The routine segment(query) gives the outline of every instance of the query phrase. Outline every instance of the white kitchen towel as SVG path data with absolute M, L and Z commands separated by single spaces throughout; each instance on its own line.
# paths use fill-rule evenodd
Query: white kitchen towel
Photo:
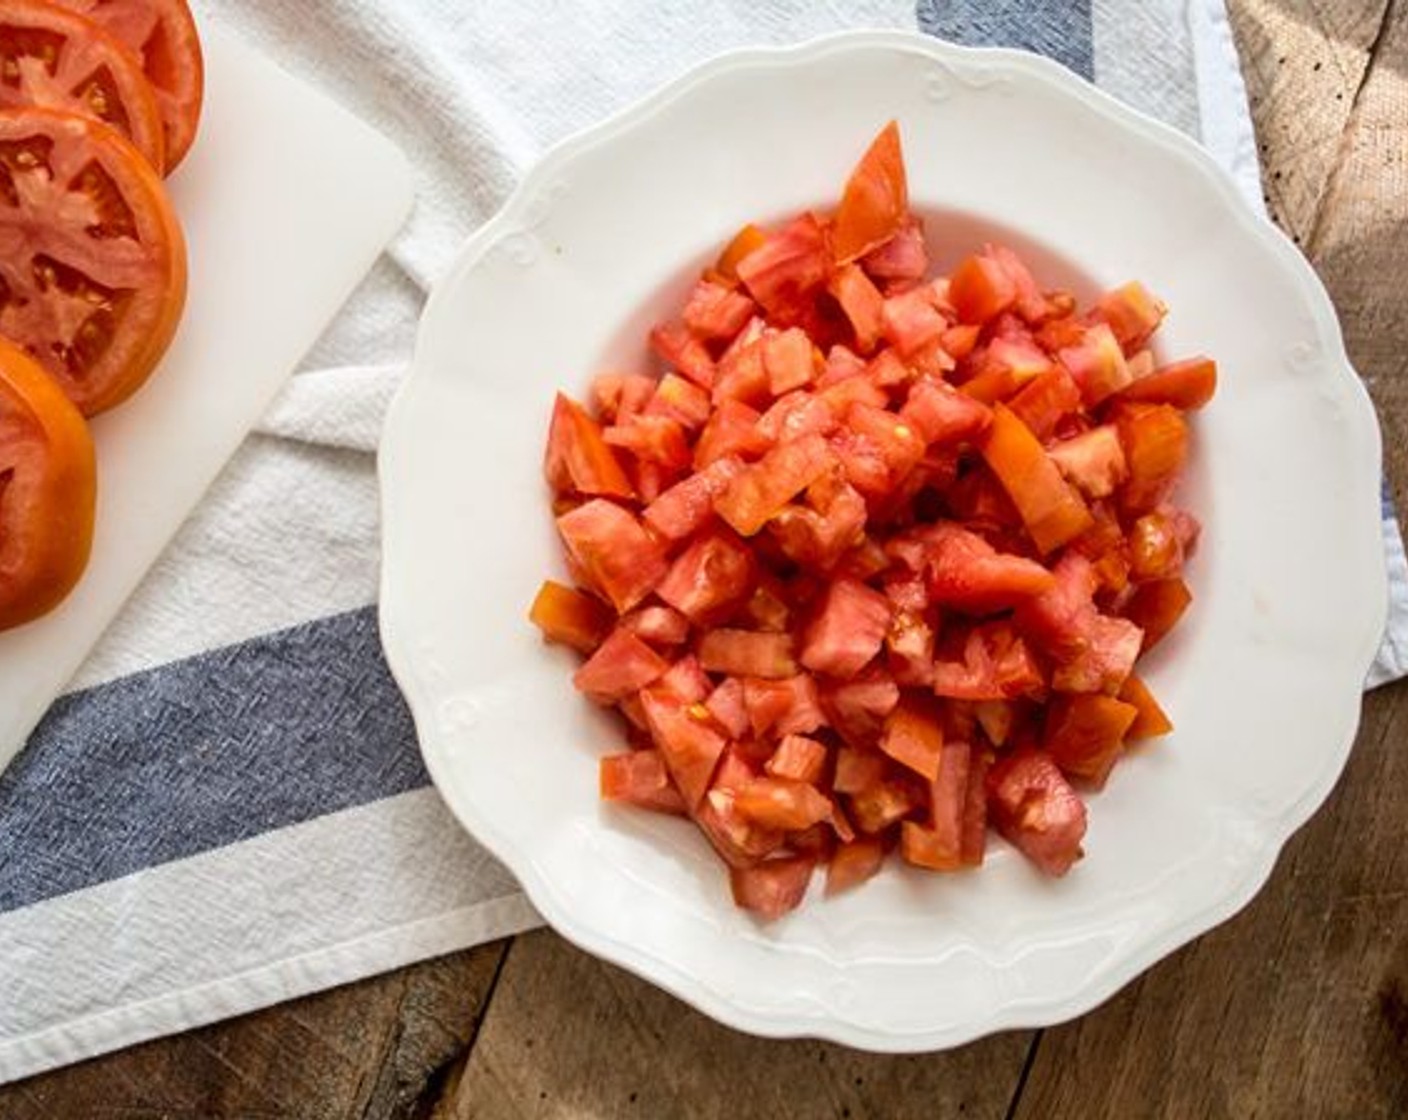
M 398 141 L 416 166 L 419 196 L 416 214 L 160 561 L 0 784 L 0 1083 L 514 932 L 538 923 L 510 875 L 457 827 L 427 781 L 408 714 L 380 656 L 374 610 L 378 557 L 374 451 L 385 407 L 406 363 L 424 294 L 468 233 L 485 220 L 544 147 L 597 120 L 718 51 L 739 45 L 793 42 L 850 26 L 918 27 L 959 41 L 1023 46 L 1049 54 L 1129 102 L 1200 137 L 1261 205 L 1254 141 L 1222 0 L 1160 0 L 1144 4 L 1015 0 L 797 0 L 607 0 L 568 6 L 537 0 L 465 3 L 454 0 L 196 0 L 197 18 L 236 29 Z M 1392 644 L 1375 680 L 1403 674 L 1403 654 Z M 1395 576 L 1403 588 L 1403 549 L 1387 509 Z

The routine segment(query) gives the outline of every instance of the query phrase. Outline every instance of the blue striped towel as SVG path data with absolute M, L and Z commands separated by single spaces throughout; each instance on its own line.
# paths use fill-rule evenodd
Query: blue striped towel
M 383 411 L 408 356 L 423 295 L 468 232 L 487 218 L 540 150 L 717 51 L 742 44 L 791 42 L 852 25 L 915 27 L 964 42 L 1020 45 L 1049 54 L 1121 98 L 1200 137 L 1261 205 L 1254 141 L 1222 0 L 1153 0 L 1149 3 L 953 0 L 823 0 L 694 4 L 495 5 L 491 14 L 451 0 L 208 0 L 197 15 L 235 27 L 401 142 L 418 169 L 419 211 L 228 469 L 0 783 L 0 1083 L 536 925 L 537 919 L 510 876 L 457 827 L 427 782 L 407 711 L 383 664 L 376 631 L 377 520 L 373 454 Z M 1371 684 L 1402 675 L 1408 579 L 1396 523 L 1386 504 L 1385 527 L 1395 585 L 1394 625 Z

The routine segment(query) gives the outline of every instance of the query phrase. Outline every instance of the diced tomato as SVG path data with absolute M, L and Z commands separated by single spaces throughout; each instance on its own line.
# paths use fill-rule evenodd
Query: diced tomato
M 708 420 L 711 410 L 711 402 L 709 394 L 697 385 L 673 373 L 668 373 L 661 379 L 645 409 L 647 413 L 669 417 L 691 432 L 699 430 Z
M 1173 731 L 1173 724 L 1145 682 L 1135 674 L 1130 674 L 1119 691 L 1118 698 L 1136 709 L 1137 714 L 1125 733 L 1126 740 L 1133 741 L 1163 736 Z
M 1056 578 L 1040 563 L 1017 556 L 1000 553 L 978 535 L 950 523 L 941 523 L 926 530 L 924 535 L 930 549 L 927 568 L 929 593 L 933 602 L 975 614 L 985 614 L 1017 606 L 1052 589 Z
M 644 641 L 660 646 L 677 646 L 685 642 L 689 634 L 689 622 L 681 613 L 669 607 L 656 605 L 638 607 L 620 618 L 620 625 Z
M 654 378 L 639 374 L 603 374 L 594 379 L 592 386 L 592 401 L 598 417 L 604 423 L 624 422 L 634 415 L 644 410 L 657 391 L 657 383 Z
M 932 870 L 955 871 L 965 866 L 963 841 L 969 782 L 971 751 L 967 742 L 947 742 L 943 747 L 939 763 L 930 779 L 929 820 L 924 826 L 910 820 L 903 822 L 901 836 L 901 854 L 909 862 Z
M 873 749 L 844 746 L 836 752 L 836 764 L 832 786 L 837 793 L 853 794 L 877 784 L 882 780 L 890 768 L 886 756 Z
M 1105 695 L 1080 694 L 1055 697 L 1047 711 L 1043 740 L 1043 746 L 1066 775 L 1102 787 L 1122 750 L 1124 737 L 1139 712 L 1134 706 Z
M 835 456 L 823 437 L 813 434 L 774 448 L 758 463 L 746 468 L 731 480 L 715 501 L 715 510 L 743 537 L 753 536 L 794 497 L 813 483 L 835 463 Z
M 960 393 L 990 405 L 1011 398 L 1023 388 L 1052 369 L 1052 363 L 1045 353 L 1027 337 L 999 337 L 993 339 L 985 348 L 972 354 L 967 364 L 972 374 L 960 387 Z
M 626 424 L 609 427 L 603 433 L 607 445 L 627 450 L 640 462 L 653 463 L 675 472 L 686 470 L 691 464 L 691 452 L 684 428 L 677 420 L 664 415 L 644 413 L 632 417 Z
M 663 757 L 657 749 L 622 751 L 601 757 L 599 767 L 600 796 L 605 800 L 621 802 L 656 811 L 682 815 L 687 812 L 684 800 L 671 781 Z
M 1136 280 L 1103 294 L 1097 302 L 1094 314 L 1108 324 L 1119 344 L 1126 353 L 1132 353 L 1142 348 L 1163 320 L 1167 310 L 1164 305 Z
M 656 693 L 670 695 L 683 704 L 688 705 L 703 702 L 711 692 L 713 684 L 694 656 L 690 654 L 678 659 L 652 688 Z
M 883 390 L 888 390 L 907 385 L 915 379 L 915 373 L 897 354 L 893 348 L 885 347 L 878 352 L 866 366 L 866 375 L 872 384 Z
M 874 539 L 863 535 L 859 542 L 843 555 L 835 570 L 836 578 L 849 579 L 864 583 L 868 582 L 888 569 L 890 562 L 882 547 Z
M 873 835 L 882 832 L 920 807 L 925 799 L 918 782 L 889 778 L 848 796 L 851 816 L 860 832 Z
M 1099 323 L 1089 329 L 1079 345 L 1064 348 L 1059 351 L 1059 357 L 1080 390 L 1082 398 L 1087 406 L 1093 408 L 1131 383 L 1132 378 L 1119 343 L 1108 325 Z
M 760 414 L 750 407 L 738 401 L 726 400 L 714 411 L 695 445 L 694 464 L 696 470 L 703 470 L 719 460 L 731 458 L 751 459 L 767 451 L 771 445 L 758 429 Z
M 916 431 L 928 445 L 958 443 L 977 438 L 983 434 L 991 423 L 991 410 L 984 405 L 941 384 L 925 381 L 917 383 L 912 387 L 899 416 Z
M 825 689 L 822 700 L 831 724 L 847 741 L 856 744 L 872 745 L 877 742 L 885 719 L 898 703 L 900 691 L 892 675 L 878 666 L 872 666 L 853 678 Z
M 908 217 L 907 181 L 897 125 L 892 120 L 877 136 L 849 178 L 836 214 L 833 235 L 833 252 L 837 264 L 846 264 L 882 246 L 898 233 Z
M 824 571 L 832 569 L 863 533 L 866 517 L 866 504 L 857 491 L 846 482 L 822 478 L 808 490 L 808 501 L 818 508 L 788 504 L 769 522 L 769 530 L 785 555 L 796 562 Z
M 1002 245 L 988 244 L 984 249 L 984 256 L 996 263 L 1007 275 L 1014 285 L 1016 292 L 1013 308 L 1022 319 L 1032 325 L 1040 324 L 1053 313 L 1053 309 L 1042 293 L 1029 269 L 1014 251 Z
M 769 375 L 764 359 L 764 340 L 760 337 L 729 350 L 718 362 L 711 392 L 711 399 L 717 405 L 727 401 L 734 401 L 756 408 L 763 408 L 771 398 Z
M 1089 643 L 1089 628 L 1095 612 L 1093 601 L 1095 578 L 1091 562 L 1079 552 L 1067 551 L 1052 571 L 1056 583 L 1051 589 L 1021 605 L 1016 615 L 1017 626 L 1045 651 L 1061 659 L 1070 659 L 1085 650 Z
M 864 376 L 864 366 L 860 376 L 849 377 L 832 383 L 818 391 L 818 398 L 826 403 L 835 415 L 843 416 L 853 404 L 860 403 L 883 409 L 888 403 L 888 396 L 883 389 Z
M 756 561 L 748 548 L 729 532 L 722 530 L 696 538 L 675 560 L 656 588 L 658 596 L 697 625 L 708 626 L 725 618 L 749 596 L 756 578 Z
M 976 255 L 965 258 L 950 275 L 949 297 L 962 323 L 986 323 L 1013 305 L 1018 294 L 1016 285 L 1003 267 L 988 257 Z
M 1081 405 L 1080 390 L 1064 367 L 1056 366 L 1027 383 L 1008 403 L 1010 409 L 1032 432 L 1041 442 L 1050 439 L 1063 419 L 1074 413 Z
M 612 704 L 638 691 L 660 678 L 669 667 L 669 663 L 624 626 L 618 626 L 574 675 L 574 686 L 599 704 Z
M 864 377 L 869 369 L 866 360 L 844 345 L 837 344 L 831 347 L 827 354 L 826 365 L 817 382 L 818 388 L 824 389 L 850 379 Z
M 931 782 L 937 779 L 940 767 L 940 758 L 945 748 L 940 712 L 934 698 L 914 693 L 904 694 L 887 717 L 879 744 L 881 751 L 899 763 Z
M 1051 758 L 1043 752 L 1023 749 L 997 761 L 988 773 L 989 813 L 998 830 L 1047 874 L 1062 877 L 1083 854 L 1081 844 L 1086 828 L 1086 807 Z
M 765 764 L 765 771 L 774 777 L 794 780 L 798 782 L 815 784 L 821 779 L 829 754 L 827 747 L 817 740 L 798 734 L 789 734 L 782 738 L 775 752 Z
M 1044 554 L 1079 536 L 1093 523 L 1090 512 L 1078 494 L 1066 481 L 1030 430 L 1007 408 L 999 404 L 994 410 L 993 422 L 981 447 L 983 457 L 1017 508 L 1034 542 Z
M 543 583 L 531 607 L 529 619 L 540 628 L 546 640 L 567 645 L 589 655 L 601 642 L 612 626 L 613 614 L 599 599 L 550 580 Z
M 889 628 L 892 612 L 889 602 L 884 595 L 856 581 L 841 579 L 830 584 L 820 610 L 803 635 L 800 660 L 809 670 L 843 678 L 853 677 L 879 652 Z
M 861 354 L 870 354 L 877 344 L 881 333 L 884 300 L 879 291 L 859 265 L 847 264 L 833 273 L 828 283 L 828 289 L 836 299 L 851 325 L 857 351 Z
M 1122 407 L 1117 422 L 1129 469 L 1129 478 L 1120 494 L 1122 506 L 1127 513 L 1141 513 L 1156 507 L 1171 490 L 1186 461 L 1188 450 L 1188 429 L 1181 413 L 1169 405 L 1136 404 Z
M 857 401 L 851 405 L 845 416 L 845 423 L 853 432 L 870 440 L 879 450 L 893 483 L 897 483 L 917 465 L 925 454 L 925 442 L 909 424 L 893 412 Z
M 1181 573 L 1184 561 L 1183 542 L 1173 516 L 1161 510 L 1156 510 L 1137 519 L 1128 533 L 1129 575 L 1136 582 L 1175 578 Z
M 915 354 L 926 345 L 939 339 L 949 323 L 935 306 L 932 289 L 927 284 L 900 294 L 888 297 L 883 302 L 881 312 L 881 327 L 884 337 L 904 356 Z
M 1182 410 L 1196 410 L 1206 405 L 1215 394 L 1217 382 L 1217 370 L 1215 360 L 1205 357 L 1196 357 L 1169 364 L 1135 380 L 1121 391 L 1118 398 L 1123 401 L 1166 404 Z
M 648 525 L 663 536 L 672 540 L 680 540 L 697 532 L 714 517 L 713 500 L 723 492 L 730 480 L 744 469 L 743 461 L 733 455 L 713 460 L 709 465 L 670 487 L 647 506 L 643 516 Z
M 559 392 L 555 400 L 543 470 L 549 483 L 557 492 L 573 491 L 585 495 L 633 498 L 635 491 L 604 437 L 600 428 L 581 406 Z
M 1075 657 L 1055 667 L 1050 680 L 1054 689 L 1064 692 L 1097 692 L 1116 693 L 1130 673 L 1141 651 L 1143 632 L 1137 625 L 1124 618 L 1114 618 L 1096 614 L 1087 623 L 1085 647 Z
M 796 327 L 781 331 L 768 331 L 761 341 L 763 365 L 767 373 L 770 393 L 775 397 L 810 384 L 817 373 L 813 360 L 814 348 L 806 332 Z
M 1128 477 L 1128 468 L 1117 430 L 1113 425 L 1101 425 L 1072 438 L 1058 442 L 1048 449 L 1048 453 L 1066 479 L 1081 489 L 1087 497 L 1097 498 L 1109 496 Z
M 713 384 L 715 372 L 714 362 L 704 344 L 681 323 L 671 323 L 658 325 L 650 334 L 650 343 L 653 351 L 663 362 L 703 388 L 710 389 Z
M 707 631 L 700 640 L 698 654 L 701 664 L 706 671 L 775 680 L 789 678 L 797 674 L 798 666 L 794 656 L 792 636 L 785 634 L 725 629 Z
M 761 777 L 753 780 L 736 793 L 735 804 L 741 814 L 763 827 L 785 831 L 798 831 L 828 819 L 831 814 L 831 804 L 828 798 L 813 786 L 805 782 L 775 777 Z
M 750 730 L 742 680 L 736 677 L 726 677 L 710 694 L 704 705 L 708 712 L 733 741 L 744 738 Z
M 879 839 L 868 837 L 860 837 L 839 846 L 833 853 L 827 867 L 825 893 L 831 896 L 853 888 L 873 877 L 882 866 L 885 854 L 883 843 Z
M 887 663 L 897 684 L 925 688 L 932 687 L 935 637 L 933 630 L 921 614 L 905 609 L 895 611 L 886 639 Z
M 735 904 L 757 914 L 765 921 L 775 920 L 798 907 L 805 895 L 817 861 L 814 856 L 794 856 L 767 860 L 752 867 L 730 869 L 731 890 Z
M 602 591 L 622 614 L 641 601 L 664 577 L 666 570 L 665 552 L 629 511 L 603 499 L 595 499 L 558 518 L 557 525 L 571 556 L 594 588 Z
M 910 219 L 892 238 L 863 257 L 860 263 L 868 275 L 876 280 L 899 281 L 917 280 L 925 275 L 929 266 L 928 252 L 923 236 L 922 227 L 917 220 Z
M 739 280 L 737 269 L 738 262 L 764 244 L 768 235 L 756 225 L 749 223 L 740 230 L 725 248 L 716 262 L 713 270 L 723 281 L 735 283 Z
M 727 743 L 701 702 L 685 703 L 668 691 L 657 686 L 641 690 L 640 697 L 650 733 L 688 807 L 692 809 L 699 806 L 709 788 L 716 767 Z
M 953 699 L 978 701 L 1044 695 L 1046 683 L 1042 670 L 1024 639 L 1013 632 L 1011 625 L 1004 620 L 973 627 L 963 638 L 962 661 L 936 659 L 931 686 L 936 695 Z
M 789 323 L 797 317 L 811 295 L 824 284 L 830 268 L 830 260 L 822 227 L 812 214 L 804 214 L 779 231 L 768 236 L 762 245 L 737 262 L 738 276 L 754 299 L 764 308 L 770 318 Z
M 755 736 L 761 737 L 770 732 L 777 736 L 812 733 L 826 724 L 826 718 L 820 706 L 818 691 L 814 680 L 809 674 L 799 674 L 790 678 L 779 680 L 773 679 L 745 678 L 743 682 L 745 706 Z
M 1180 578 L 1152 581 L 1138 586 L 1123 610 L 1123 615 L 1143 631 L 1142 650 L 1146 652 L 1157 644 L 1177 623 L 1192 601 L 1192 595 L 1186 583 Z
M 758 421 L 757 430 L 774 444 L 789 442 L 810 434 L 828 435 L 837 428 L 838 422 L 831 408 L 821 396 L 799 390 L 788 393 L 777 400 Z
M 706 279 L 697 283 L 685 304 L 682 315 L 684 324 L 694 336 L 706 342 L 710 341 L 732 339 L 747 324 L 754 314 L 755 306 L 747 296 L 736 290 Z
M 986 844 L 986 830 L 988 811 L 987 776 L 994 758 L 990 751 L 970 748 L 968 783 L 963 812 L 960 850 L 962 863 L 966 866 L 979 866 L 983 863 Z

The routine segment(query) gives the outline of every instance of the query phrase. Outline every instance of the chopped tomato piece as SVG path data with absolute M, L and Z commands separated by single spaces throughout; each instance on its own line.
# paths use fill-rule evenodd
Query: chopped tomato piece
M 726 677 L 709 695 L 704 704 L 709 713 L 732 740 L 740 740 L 748 734 L 749 722 L 742 680 L 736 677 Z
M 598 418 L 605 423 L 624 422 L 634 415 L 644 410 L 657 392 L 658 385 L 654 378 L 638 374 L 603 374 L 594 379 L 591 389 L 592 401 Z
M 704 701 L 711 691 L 712 683 L 699 664 L 697 658 L 690 654 L 682 657 L 674 663 L 654 687 L 657 692 L 671 695 L 684 704 L 692 704 Z
M 671 471 L 678 472 L 687 469 L 691 462 L 691 452 L 684 428 L 679 422 L 668 416 L 646 413 L 633 416 L 626 424 L 608 427 L 603 434 L 607 444 L 627 451 L 633 455 L 639 464 L 652 463 Z
M 1070 777 L 1087 781 L 1098 787 L 1103 786 L 1122 749 L 1124 736 L 1138 714 L 1138 709 L 1132 705 L 1105 695 L 1081 694 L 1054 698 L 1047 712 L 1042 745 L 1064 773 Z
M 877 784 L 882 780 L 890 768 L 886 756 L 876 750 L 846 746 L 837 750 L 835 771 L 832 786 L 837 793 L 854 794 Z
M 719 460 L 732 458 L 745 459 L 753 458 L 767 451 L 771 445 L 767 438 L 759 431 L 759 413 L 741 402 L 727 399 L 715 409 L 695 445 L 694 464 L 696 470 L 703 470 Z
M 695 337 L 705 341 L 733 339 L 747 324 L 755 312 L 755 304 L 745 294 L 707 279 L 697 283 L 686 303 L 682 313 L 684 324 Z
M 909 862 L 932 870 L 947 871 L 959 870 L 967 864 L 964 858 L 965 816 L 968 802 L 971 749 L 967 743 L 952 741 L 944 744 L 938 766 L 930 779 L 929 820 L 925 826 L 909 820 L 902 823 L 901 854 Z
M 874 140 L 847 182 L 841 203 L 836 213 L 833 234 L 833 252 L 837 264 L 846 264 L 882 246 L 898 233 L 908 217 L 908 197 L 906 176 L 897 124 L 892 120 Z
M 764 367 L 767 373 L 770 393 L 774 396 L 779 396 L 812 383 L 815 376 L 814 348 L 806 332 L 796 327 L 781 331 L 766 332 L 760 343 Z
M 1090 328 L 1079 344 L 1059 350 L 1059 357 L 1080 390 L 1082 398 L 1087 406 L 1093 408 L 1131 383 L 1132 377 L 1119 344 L 1110 328 L 1103 322 Z
M 726 745 L 724 737 L 715 726 L 706 709 L 699 702 L 687 703 L 657 685 L 640 691 L 640 698 L 650 733 L 688 807 L 692 809 L 700 804 L 709 788 L 713 774 Z
M 691 432 L 701 429 L 707 421 L 711 411 L 711 400 L 709 394 L 697 385 L 673 373 L 667 373 L 659 383 L 645 408 L 647 413 L 669 417 Z
M 660 324 L 651 332 L 650 341 L 652 349 L 663 362 L 703 388 L 708 390 L 713 385 L 715 370 L 714 362 L 704 344 L 682 324 Z
M 737 270 L 740 279 L 752 296 L 765 310 L 770 318 L 791 322 L 799 316 L 807 301 L 824 283 L 829 272 L 830 260 L 822 227 L 812 214 L 804 214 L 776 233 L 769 235 L 762 245 L 738 261 Z
M 1183 540 L 1176 521 L 1171 515 L 1159 509 L 1138 518 L 1130 529 L 1128 537 L 1129 570 L 1130 578 L 1137 582 L 1174 578 L 1180 574 L 1184 561 Z
M 1121 493 L 1122 506 L 1128 513 L 1140 513 L 1154 508 L 1168 495 L 1186 461 L 1188 450 L 1188 429 L 1181 413 L 1169 405 L 1133 404 L 1123 407 L 1117 421 L 1129 468 L 1129 478 Z
M 624 626 L 618 626 L 574 675 L 574 685 L 598 703 L 610 704 L 640 690 L 662 676 L 669 667 L 668 663 Z
M 687 812 L 684 800 L 672 783 L 662 755 L 657 749 L 625 751 L 601 757 L 599 767 L 600 796 L 605 800 L 628 803 L 642 808 L 683 815 Z
M 992 752 L 971 748 L 969 760 L 968 785 L 963 812 L 961 844 L 961 859 L 965 866 L 979 866 L 983 863 L 986 845 L 986 831 L 988 811 L 987 776 L 993 760 Z
M 870 837 L 859 837 L 836 848 L 827 866 L 825 892 L 829 897 L 855 887 L 873 877 L 882 866 L 885 855 L 884 845 L 880 840 Z
M 1216 391 L 1217 371 L 1215 360 L 1205 357 L 1196 357 L 1169 364 L 1135 380 L 1121 391 L 1118 399 L 1125 401 L 1166 404 L 1185 411 L 1202 408 L 1210 401 Z
M 930 445 L 958 443 L 980 437 L 991 424 L 992 412 L 987 406 L 941 384 L 923 380 L 913 385 L 899 415 Z
M 932 628 L 920 613 L 905 609 L 899 609 L 895 612 L 886 640 L 887 663 L 897 684 L 925 688 L 931 687 L 933 678 L 934 650 L 935 635 Z
M 818 691 L 814 679 L 807 673 L 781 680 L 745 678 L 743 682 L 745 706 L 755 736 L 761 737 L 770 731 L 775 735 L 810 734 L 826 724 L 826 718 L 820 706 Z
M 672 540 L 681 540 L 697 532 L 714 517 L 713 502 L 723 491 L 730 480 L 744 469 L 743 461 L 733 455 L 713 460 L 709 465 L 668 488 L 650 503 L 644 511 L 644 519 L 653 530 Z
M 1008 403 L 1010 409 L 1033 433 L 1041 442 L 1050 439 L 1061 422 L 1081 407 L 1080 390 L 1065 367 L 1056 366 L 1027 383 Z
M 924 798 L 918 783 L 905 780 L 885 779 L 850 796 L 851 815 L 859 831 L 872 835 L 882 832 L 920 807 Z
M 602 430 L 580 405 L 559 392 L 555 400 L 543 470 L 550 485 L 558 492 L 574 491 L 586 495 L 634 498 L 634 489 L 603 435 Z
M 707 631 L 700 640 L 698 653 L 701 665 L 708 671 L 775 680 L 789 678 L 797 674 L 798 666 L 794 656 L 792 636 L 788 634 L 725 629 Z
M 1036 379 L 1051 371 L 1052 363 L 1043 351 L 1027 338 L 998 337 L 983 350 L 974 352 L 967 364 L 972 374 L 960 387 L 960 392 L 978 401 L 989 404 L 1007 400 Z
M 882 313 L 884 302 L 882 295 L 859 265 L 847 264 L 833 273 L 828 283 L 828 289 L 836 299 L 851 325 L 857 351 L 862 354 L 870 354 L 878 343 L 882 327 Z
M 765 764 L 765 771 L 774 777 L 814 784 L 820 780 L 825 768 L 829 752 L 823 743 L 799 734 L 789 734 L 782 739 L 775 752 Z
M 801 390 L 788 393 L 777 400 L 758 421 L 757 431 L 775 444 L 789 442 L 810 434 L 827 435 L 836 429 L 838 422 L 830 406 L 819 396 Z
M 936 695 L 953 699 L 978 701 L 1044 695 L 1046 683 L 1042 670 L 1024 639 L 1013 632 L 1009 622 L 997 621 L 973 627 L 963 639 L 962 661 L 936 659 L 932 676 L 932 688 Z
M 981 447 L 983 457 L 1017 508 L 1034 542 L 1044 554 L 1076 538 L 1092 524 L 1091 514 L 1078 494 L 1066 481 L 1030 430 L 1007 408 L 999 404 L 994 410 L 993 422 Z
M 758 463 L 746 468 L 731 480 L 715 501 L 715 510 L 743 537 L 753 536 L 794 497 L 813 483 L 834 464 L 835 457 L 823 437 L 813 434 L 774 448 Z
M 871 441 L 880 453 L 892 484 L 899 481 L 919 464 L 925 453 L 925 442 L 903 418 L 888 410 L 857 401 L 847 410 L 845 421 L 851 431 Z
M 1133 741 L 1163 736 L 1173 731 L 1173 724 L 1143 680 L 1132 673 L 1121 687 L 1118 698 L 1136 709 L 1137 714 L 1125 733 L 1126 740 Z
M 1073 658 L 1055 667 L 1051 678 L 1052 688 L 1064 692 L 1117 692 L 1130 673 L 1141 651 L 1143 632 L 1136 624 L 1124 618 L 1113 618 L 1097 614 L 1089 617 L 1086 627 L 1084 648 Z
M 543 583 L 530 609 L 530 620 L 540 628 L 546 640 L 566 645 L 588 654 L 595 650 L 611 628 L 613 616 L 609 608 L 594 597 L 550 580 Z
M 988 322 L 1013 305 L 1018 295 L 1016 284 L 999 263 L 985 256 L 975 255 L 964 259 L 950 276 L 949 297 L 961 322 L 981 324 Z
M 731 892 L 736 905 L 759 915 L 763 920 L 772 921 L 797 908 L 804 898 L 814 870 L 816 861 L 814 856 L 795 856 L 767 860 L 752 867 L 730 869 Z
M 1114 425 L 1102 425 L 1069 439 L 1057 442 L 1047 452 L 1066 478 L 1089 497 L 1096 498 L 1109 496 L 1127 477 L 1128 469 L 1122 445 Z
M 823 571 L 832 569 L 863 534 L 866 517 L 866 505 L 859 493 L 846 482 L 823 478 L 808 489 L 808 506 L 789 504 L 772 519 L 768 527 L 784 555 L 797 562 Z
M 831 814 L 831 804 L 828 798 L 813 786 L 805 782 L 775 777 L 761 777 L 755 779 L 738 791 L 735 801 L 738 812 L 764 827 L 785 831 L 798 831 L 828 819 Z
M 925 538 L 931 549 L 928 562 L 928 590 L 933 602 L 975 614 L 985 614 L 1016 606 L 1055 587 L 1055 578 L 1041 563 L 1013 555 L 1000 553 L 978 535 L 952 524 L 942 523 L 925 531 Z
M 896 281 L 918 280 L 928 271 L 929 259 L 921 225 L 917 220 L 910 219 L 891 239 L 864 256 L 860 263 L 869 276 L 877 280 Z
M 750 550 L 733 535 L 724 530 L 698 537 L 676 558 L 656 588 L 658 596 L 697 625 L 707 626 L 725 618 L 750 595 L 756 578 L 756 563 Z
M 1064 660 L 1074 657 L 1086 649 L 1089 643 L 1089 629 L 1095 613 L 1093 598 L 1096 582 L 1093 566 L 1085 556 L 1075 551 L 1067 551 L 1052 571 L 1056 583 L 1049 590 L 1022 604 L 1016 614 L 1017 626 L 1046 652 Z
M 739 231 L 726 247 L 715 264 L 714 272 L 725 281 L 738 282 L 737 264 L 744 258 L 763 245 L 767 239 L 767 234 L 756 225 L 749 223 Z
M 891 296 L 883 301 L 881 309 L 881 327 L 884 337 L 904 356 L 914 355 L 927 345 L 938 340 L 949 324 L 934 304 L 934 296 L 931 286 L 921 286 L 897 295 Z
M 666 563 L 663 548 L 628 511 L 604 499 L 595 499 L 558 518 L 557 526 L 571 556 L 594 588 L 600 590 L 621 613 L 629 610 L 649 594 L 665 575 Z
M 1086 828 L 1086 807 L 1051 758 L 1042 752 L 1024 748 L 994 763 L 987 777 L 990 816 L 1000 833 L 1016 846 L 1044 872 L 1054 876 L 1064 875 L 1083 854 L 1081 844 Z
M 1142 650 L 1146 652 L 1157 644 L 1177 623 L 1193 599 L 1186 582 L 1179 578 L 1152 581 L 1138 586 L 1123 610 L 1123 615 L 1143 631 Z
M 940 767 L 940 759 L 945 747 L 942 725 L 937 703 L 932 697 L 912 693 L 903 695 L 886 719 L 879 747 L 885 754 L 932 783 L 937 779 Z
M 1133 281 L 1102 295 L 1096 305 L 1095 315 L 1108 324 L 1119 344 L 1126 353 L 1133 353 L 1147 344 L 1149 338 L 1161 323 L 1167 311 L 1165 305 L 1155 297 L 1139 282 Z
M 894 678 L 880 666 L 872 666 L 862 673 L 845 682 L 830 687 L 823 695 L 823 701 L 832 725 L 848 742 L 869 745 L 876 743 L 883 727 L 883 721 L 898 703 L 900 691 Z
M 810 670 L 844 678 L 853 677 L 879 653 L 889 628 L 892 611 L 889 601 L 884 595 L 854 580 L 838 579 L 830 584 L 820 610 L 804 633 L 800 661 Z
M 639 607 L 620 618 L 620 625 L 644 641 L 660 646 L 677 646 L 685 642 L 689 634 L 689 622 L 681 613 L 667 606 L 652 605 Z

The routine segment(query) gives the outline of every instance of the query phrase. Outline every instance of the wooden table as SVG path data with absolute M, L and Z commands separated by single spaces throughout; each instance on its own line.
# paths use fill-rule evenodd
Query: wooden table
M 766 1042 L 730 1032 L 624 972 L 589 958 L 549 932 L 535 932 L 0 1089 L 0 1116 L 15 1120 L 255 1117 L 319 1118 L 680 1117 L 995 1118 L 1112 1117 L 1408 1117 L 1408 684 L 1372 693 L 1349 767 L 1327 804 L 1288 845 L 1269 884 L 1241 915 L 1159 964 L 1098 1010 L 1060 1028 L 1002 1034 L 941 1055 L 882 1058 L 812 1041 Z M 1313 262 L 1339 308 L 1351 355 L 1375 397 L 1384 426 L 1388 473 L 1401 507 L 1408 510 L 1408 4 L 1401 0 L 1234 0 L 1231 6 L 1257 128 L 1269 206 Z

